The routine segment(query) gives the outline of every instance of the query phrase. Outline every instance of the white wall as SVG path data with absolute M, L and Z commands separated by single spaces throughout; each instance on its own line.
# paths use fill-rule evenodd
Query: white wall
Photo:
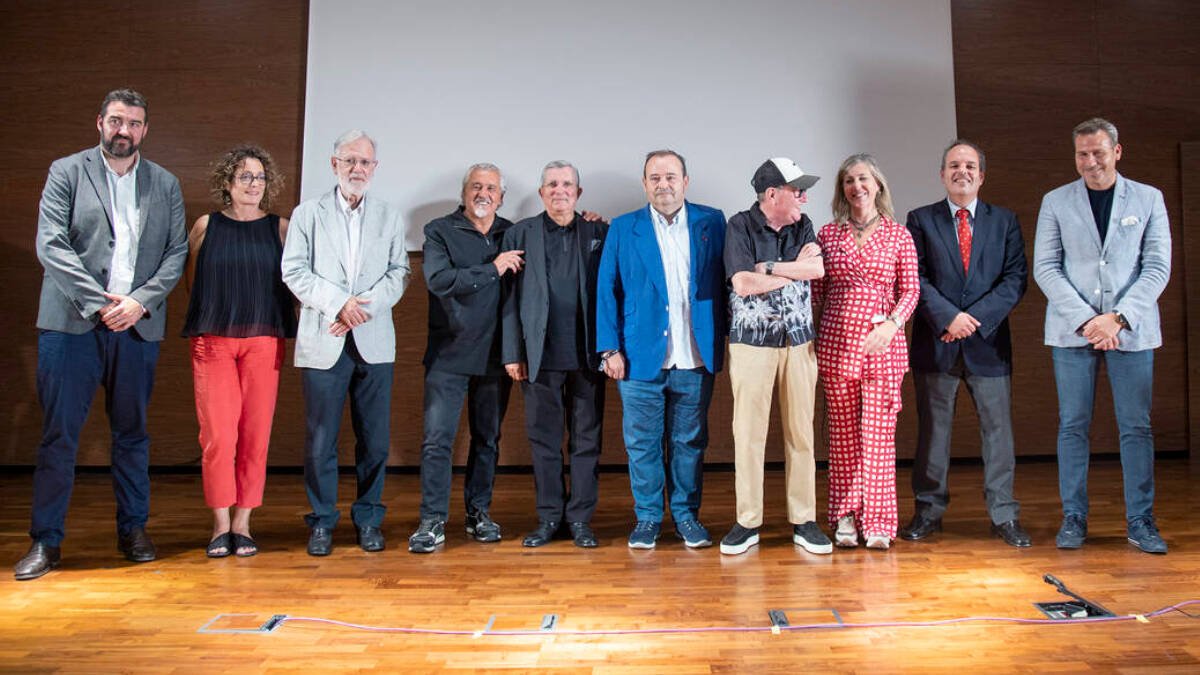
M 507 3 L 466 0 L 443 4 L 381 0 L 311 0 L 301 197 L 307 200 L 332 187 L 331 143 L 346 128 L 361 127 L 378 139 L 380 163 L 371 193 L 400 205 L 406 216 L 410 246 L 419 249 L 423 224 L 457 206 L 463 170 L 474 162 L 491 161 L 504 169 L 509 191 L 500 214 L 515 220 L 542 210 L 536 191 L 542 165 L 563 158 L 579 166 L 584 194 L 579 205 L 611 218 L 646 203 L 639 179 L 646 151 L 668 146 L 686 156 L 691 181 L 688 198 L 733 213 L 751 204 L 750 175 L 766 157 L 784 155 L 823 179 L 810 193 L 809 213 L 818 225 L 827 221 L 837 165 L 849 154 L 865 150 L 877 156 L 893 187 L 898 214 L 944 196 L 936 172 L 941 149 L 956 134 L 949 0 L 862 1 L 778 0 L 663 2 L 546 0 Z

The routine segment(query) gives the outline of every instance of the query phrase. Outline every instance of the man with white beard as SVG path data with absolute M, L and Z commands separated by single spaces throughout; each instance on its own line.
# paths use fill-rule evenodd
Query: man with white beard
M 501 425 L 512 384 L 501 362 L 500 312 L 504 275 L 519 272 L 523 265 L 523 250 L 499 251 L 504 233 L 514 224 L 495 214 L 504 201 L 505 183 L 498 166 L 483 163 L 470 166 L 464 175 L 460 206 L 452 213 L 432 221 L 424 227 L 423 270 L 429 291 L 428 342 L 424 362 L 424 435 L 421 453 L 422 498 L 419 529 L 409 538 L 409 550 L 414 553 L 432 553 L 444 540 L 449 508 L 452 468 L 452 450 L 464 402 L 467 406 L 471 437 L 464 486 L 466 534 L 486 544 L 501 541 L 501 529 L 489 516 Z
M 395 336 L 391 310 L 405 290 L 409 269 L 400 212 L 390 204 L 367 194 L 377 164 L 375 140 L 360 130 L 351 130 L 336 139 L 331 164 L 338 185 L 321 196 L 300 204 L 293 212 L 282 258 L 282 279 L 302 304 L 295 348 L 295 365 L 301 369 L 306 411 L 305 484 L 312 511 L 304 517 L 310 530 L 307 551 L 311 556 L 327 556 L 332 550 L 332 533 L 340 515 L 337 509 L 338 463 L 337 441 L 347 393 L 357 442 L 355 452 L 358 487 L 351 514 L 360 548 L 373 553 L 385 548 L 381 526 L 385 511 L 382 495 L 390 441 L 391 388 L 395 355 Z

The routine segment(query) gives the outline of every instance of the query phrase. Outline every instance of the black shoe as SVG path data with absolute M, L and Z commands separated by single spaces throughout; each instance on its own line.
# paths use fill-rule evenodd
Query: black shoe
M 525 536 L 522 543 L 524 547 L 539 547 L 548 544 L 556 535 L 560 528 L 561 523 L 556 521 L 541 521 L 536 529 L 532 532 Z
M 993 524 L 991 529 L 993 534 L 999 537 L 1008 545 L 1021 548 L 1029 547 L 1032 545 L 1030 536 L 1022 527 L 1018 520 L 1015 519 L 998 524 Z
M 437 519 L 422 519 L 418 528 L 409 538 L 408 550 L 413 553 L 425 554 L 434 552 L 437 546 L 443 544 L 445 539 L 445 522 Z
M 598 547 L 598 541 L 589 523 L 585 522 L 573 522 L 569 524 L 569 530 L 573 539 L 574 545 L 581 548 L 594 548 Z
M 466 533 L 471 536 L 477 541 L 484 543 L 492 543 L 501 541 L 501 530 L 499 524 L 492 520 L 486 511 L 477 511 L 466 516 L 465 525 Z
M 59 566 L 61 559 L 61 547 L 54 547 L 35 541 L 26 554 L 14 567 L 14 578 L 19 581 L 35 579 L 44 575 Z
M 1056 536 L 1056 547 L 1062 549 L 1079 549 L 1085 541 L 1087 533 L 1087 522 L 1086 517 L 1075 514 L 1065 514 L 1060 529 Z
M 332 547 L 332 529 L 323 527 L 312 527 L 310 533 L 310 535 L 307 546 L 307 553 L 312 556 L 327 556 L 331 553 Z
M 383 533 L 379 527 L 369 526 L 359 527 L 357 531 L 357 537 L 358 543 L 362 550 L 368 552 L 378 552 L 384 550 L 385 546 L 385 541 Z
M 900 538 L 911 541 L 916 541 L 924 539 L 934 533 L 942 530 L 942 522 L 940 518 L 932 519 L 927 518 L 919 514 L 915 514 L 909 524 L 900 530 L 899 534 Z
M 156 550 L 144 528 L 138 527 L 126 534 L 118 537 L 118 548 L 125 556 L 127 560 L 139 563 L 153 561 L 156 557 Z

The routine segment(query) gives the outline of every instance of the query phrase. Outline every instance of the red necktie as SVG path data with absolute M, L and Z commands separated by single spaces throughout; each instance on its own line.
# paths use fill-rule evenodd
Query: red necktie
M 957 223 L 957 230 L 960 254 L 963 266 L 964 272 L 968 271 L 971 251 L 972 238 L 972 234 L 969 221 L 969 210 L 961 208 L 956 211 Z

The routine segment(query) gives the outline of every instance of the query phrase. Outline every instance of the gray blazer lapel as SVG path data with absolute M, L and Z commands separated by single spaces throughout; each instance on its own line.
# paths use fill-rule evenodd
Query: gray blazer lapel
M 349 287 L 353 286 L 347 270 L 347 238 L 341 218 L 336 206 L 336 196 L 334 192 L 330 192 L 318 202 L 317 223 L 326 245 L 322 246 L 320 240 L 316 243 L 314 256 L 334 256 Z
M 1095 221 L 1087 191 L 1086 184 L 1082 178 L 1072 183 L 1070 205 L 1075 211 L 1078 218 L 1085 226 L 1083 236 L 1088 238 L 1093 242 L 1097 252 L 1101 251 L 1102 245 L 1098 231 L 1095 225 Z M 1060 236 L 1080 236 L 1072 233 L 1061 233 Z M 1114 214 L 1116 211 L 1116 207 L 1114 202 Z
M 1109 243 L 1118 238 L 1116 235 L 1119 230 L 1120 224 L 1130 204 L 1129 195 L 1130 191 L 1128 182 L 1118 172 L 1116 181 L 1111 212 L 1106 237 L 1101 251 L 1106 253 Z
M 110 230 L 110 234 L 115 234 L 112 218 L 113 209 L 107 182 L 102 152 L 98 147 L 85 156 L 84 168 L 87 176 L 101 203 L 104 207 L 104 214 Z

